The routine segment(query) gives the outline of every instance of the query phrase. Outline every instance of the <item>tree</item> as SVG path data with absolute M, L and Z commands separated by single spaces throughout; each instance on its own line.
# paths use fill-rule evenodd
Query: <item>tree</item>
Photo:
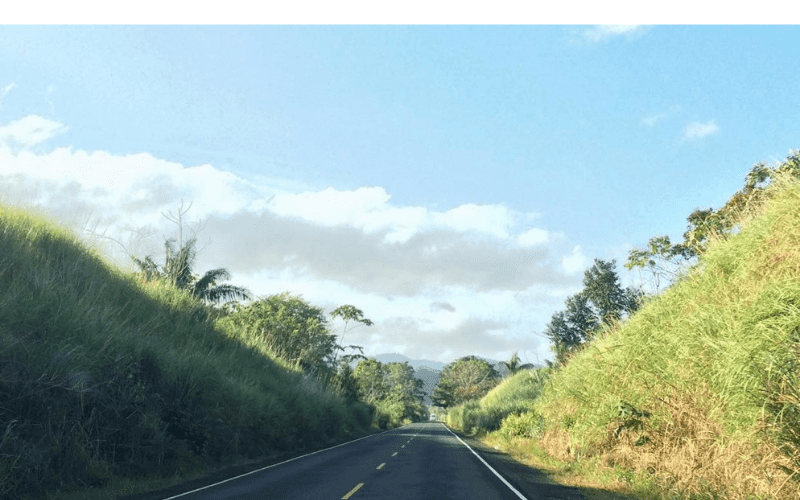
M 424 397 L 423 389 L 423 381 L 416 378 L 414 369 L 406 362 L 392 362 L 385 365 L 387 377 L 387 383 L 391 397 L 409 404 L 420 403 Z
M 632 314 L 638 307 L 638 299 L 640 294 L 632 288 L 623 289 L 620 284 L 618 276 L 615 270 L 616 260 L 607 261 L 595 259 L 592 267 L 585 272 L 583 281 L 584 285 L 584 293 L 589 302 L 593 305 L 596 315 L 601 322 L 608 324 L 621 319 L 624 314 Z
M 374 359 L 367 359 L 359 362 L 354 372 L 354 376 L 356 380 L 359 398 L 363 401 L 369 404 L 373 404 L 380 400 L 384 399 L 388 396 L 389 390 L 385 378 L 385 374 L 382 363 Z
M 566 299 L 566 310 L 555 313 L 545 330 L 545 334 L 551 341 L 553 350 L 556 355 L 557 362 L 564 363 L 568 355 L 576 350 L 592 337 L 594 333 L 601 323 L 590 306 L 588 296 L 583 291 Z
M 443 408 L 447 408 L 451 406 L 455 406 L 454 385 L 448 381 L 444 380 L 440 379 L 434 388 L 431 397 L 434 405 Z
M 406 362 L 393 362 L 385 364 L 387 387 L 388 385 L 389 393 L 388 399 L 393 403 L 401 403 L 403 407 L 403 417 L 413 421 L 421 419 L 425 413 L 423 402 L 424 394 L 422 390 L 423 386 L 423 381 L 415 377 L 414 369 Z
M 176 249 L 174 245 L 176 240 L 170 239 L 165 241 L 165 264 L 159 267 L 150 256 L 146 256 L 143 260 L 133 257 L 133 262 L 139 269 L 140 276 L 146 281 L 162 279 L 176 287 L 188 291 L 197 298 L 211 304 L 234 300 L 248 300 L 252 297 L 246 288 L 220 283 L 231 278 L 230 273 L 224 268 L 213 269 L 205 272 L 202 276 L 193 275 L 193 265 L 196 258 L 196 238 L 191 238 L 180 247 Z
M 465 356 L 445 366 L 433 394 L 432 398 L 435 404 L 445 408 L 459 405 L 467 401 L 481 398 L 492 388 L 496 385 L 499 376 L 493 366 L 486 361 L 473 356 Z
M 630 270 L 636 267 L 647 270 L 651 273 L 653 285 L 657 294 L 660 290 L 662 281 L 674 282 L 686 266 L 689 259 L 688 247 L 681 244 L 673 245 L 668 235 L 664 235 L 651 238 L 645 248 L 635 248 L 630 250 L 625 267 Z
M 529 369 L 534 368 L 534 365 L 529 363 L 524 364 L 520 364 L 521 361 L 519 357 L 517 352 L 514 352 L 512 356 L 509 361 L 505 361 L 501 362 L 502 365 L 508 373 L 509 376 L 513 376 L 520 371 Z
M 358 399 L 358 388 L 357 381 L 354 375 L 354 371 L 349 364 L 345 363 L 340 366 L 336 374 L 335 381 L 339 394 L 348 401 L 354 401 Z
M 407 362 L 383 364 L 373 359 L 364 359 L 357 365 L 353 374 L 359 399 L 376 407 L 376 419 L 380 426 L 390 425 L 399 425 L 405 419 L 413 421 L 423 418 L 426 412 L 422 403 L 422 381 L 416 378 L 413 369 Z
M 279 357 L 310 372 L 329 374 L 333 366 L 333 361 L 337 346 L 335 336 L 329 332 L 327 321 L 322 309 L 310 304 L 300 296 L 286 292 L 265 297 L 239 308 L 220 320 L 241 331 L 244 335 L 259 338 Z
M 138 270 L 140 275 L 145 281 L 152 281 L 158 279 L 164 280 L 180 289 L 189 291 L 195 297 L 207 303 L 216 304 L 226 301 L 239 300 L 250 300 L 251 296 L 246 288 L 220 283 L 231 278 L 230 274 L 225 268 L 211 269 L 200 276 L 193 274 L 193 268 L 197 255 L 196 246 L 197 240 L 194 235 L 184 242 L 183 237 L 183 217 L 191 207 L 191 203 L 184 211 L 182 204 L 177 211 L 177 215 L 170 214 L 161 214 L 178 226 L 177 249 L 175 238 L 165 240 L 165 264 L 160 267 L 149 255 L 142 259 L 131 257 Z
M 634 313 L 639 307 L 641 292 L 630 287 L 622 289 L 615 268 L 616 260 L 606 261 L 595 259 L 593 266 L 584 273 L 584 290 L 568 298 L 565 302 L 566 310 L 554 314 L 544 333 L 552 341 L 552 347 L 557 359 L 561 363 L 565 362 L 568 356 L 592 338 L 597 330 L 603 325 L 610 325 L 626 316 Z
M 342 345 L 344 337 L 348 329 L 348 324 L 351 322 L 356 322 L 366 326 L 370 326 L 374 323 L 363 316 L 363 311 L 362 311 L 354 306 L 345 304 L 337 308 L 330 313 L 332 319 L 339 317 L 345 322 L 339 344 L 339 350 L 344 350 L 344 346 Z M 334 355 L 334 364 L 336 361 L 336 355 Z M 357 347 L 355 346 L 347 346 L 350 347 Z

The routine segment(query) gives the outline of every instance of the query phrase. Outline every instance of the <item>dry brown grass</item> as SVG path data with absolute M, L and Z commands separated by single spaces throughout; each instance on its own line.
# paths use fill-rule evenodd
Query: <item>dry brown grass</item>
M 787 459 L 762 437 L 753 435 L 723 438 L 726 434 L 716 417 L 721 411 L 709 392 L 700 388 L 697 392 L 677 394 L 662 402 L 669 415 L 658 426 L 651 426 L 644 417 L 642 427 L 631 427 L 619 432 L 622 421 L 615 421 L 609 424 L 607 438 L 600 450 L 601 462 L 608 467 L 617 467 L 651 476 L 664 490 L 666 494 L 678 494 L 682 497 L 740 499 L 760 498 L 795 499 L 800 496 L 800 489 L 781 468 L 787 466 Z
M 764 425 L 755 424 L 749 434 L 726 432 L 721 422 L 726 410 L 702 383 L 693 391 L 677 391 L 668 397 L 658 398 L 661 409 L 658 415 L 646 414 L 621 416 L 608 423 L 604 441 L 597 443 L 579 443 L 573 432 L 563 426 L 553 426 L 547 429 L 540 439 L 502 438 L 500 433 L 487 438 L 491 444 L 500 446 L 528 465 L 546 469 L 558 482 L 575 486 L 599 488 L 611 495 L 627 495 L 645 499 L 714 499 L 737 500 L 769 499 L 784 500 L 800 498 L 800 487 L 785 470 L 792 470 L 790 461 L 767 436 Z
M 575 450 L 571 444 L 571 440 L 570 435 L 565 431 L 557 428 L 547 430 L 539 441 L 542 448 L 551 456 L 559 460 L 566 461 L 574 460 L 574 454 Z

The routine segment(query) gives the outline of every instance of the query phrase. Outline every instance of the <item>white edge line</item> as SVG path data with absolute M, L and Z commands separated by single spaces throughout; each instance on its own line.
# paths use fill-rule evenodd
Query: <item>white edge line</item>
M 327 448 L 319 450 L 281 462 L 274 464 L 227 479 L 219 482 L 204 486 L 200 488 L 162 499 L 164 500 L 171 500 L 177 498 L 206 489 L 258 472 L 296 460 L 346 445 L 381 434 L 392 431 L 397 429 L 390 429 L 382 432 L 372 434 Z
M 522 500 L 528 500 L 525 496 L 516 489 L 502 476 L 492 467 L 464 441 L 444 424 L 442 423 L 443 426 L 466 447 L 490 470 L 513 492 Z

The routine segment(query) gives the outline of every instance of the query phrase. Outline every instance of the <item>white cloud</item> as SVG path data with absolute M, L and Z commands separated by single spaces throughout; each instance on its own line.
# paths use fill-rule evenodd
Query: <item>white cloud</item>
M 0 147 L 0 193 L 7 201 L 24 204 L 36 204 L 48 209 L 57 208 L 63 217 L 86 218 L 91 211 L 96 222 L 112 232 L 120 232 L 123 228 L 151 226 L 155 228 L 168 229 L 170 224 L 161 214 L 176 210 L 182 200 L 193 203 L 190 215 L 193 221 L 205 219 L 212 215 L 225 216 L 246 210 L 255 201 L 268 195 L 244 180 L 210 165 L 188 167 L 143 153 L 133 155 L 119 156 L 100 151 L 90 152 L 61 147 L 44 154 L 36 154 L 26 150 L 16 153 L 9 149 Z M 16 137 L 20 135 L 18 121 L 0 128 L 0 138 Z
M 689 140 L 700 139 L 713 134 L 718 133 L 719 129 L 714 120 L 711 120 L 705 123 L 693 122 L 687 125 L 684 129 L 684 139 Z
M 350 191 L 341 191 L 331 188 L 316 192 L 286 193 L 273 196 L 267 204 L 270 211 L 283 217 L 293 217 L 326 227 L 347 226 L 354 227 L 368 234 L 385 233 L 384 242 L 389 243 L 405 243 L 415 234 L 436 229 L 464 233 L 472 232 L 503 239 L 509 238 L 511 228 L 522 215 L 502 205 L 488 205 L 464 204 L 443 212 L 414 206 L 397 207 L 389 203 L 391 197 L 382 187 L 363 187 Z M 526 214 L 532 218 L 536 214 Z
M 46 119 L 37 115 L 29 115 L 0 128 L 0 143 L 7 147 L 13 144 L 28 148 L 46 141 L 51 138 L 68 130 L 68 127 L 58 122 Z
M 562 257 L 561 260 L 562 266 L 565 272 L 570 275 L 575 275 L 583 272 L 589 266 L 590 260 L 588 257 L 583 254 L 581 247 L 577 244 L 572 250 L 570 255 Z
M 472 231 L 491 235 L 500 238 L 508 238 L 508 232 L 515 221 L 515 212 L 501 205 L 486 205 L 464 204 L 443 213 L 432 213 L 433 223 L 441 227 L 462 232 Z
M 532 228 L 519 235 L 517 238 L 518 245 L 524 248 L 544 245 L 550 241 L 549 235 L 547 231 L 539 228 Z
M 583 39 L 594 43 L 603 41 L 608 39 L 625 35 L 629 36 L 642 29 L 642 25 L 599 25 L 583 30 L 581 33 Z
M 426 209 L 419 207 L 394 207 L 389 204 L 390 196 L 382 187 L 364 187 L 349 191 L 341 191 L 331 188 L 320 191 L 299 193 L 287 193 L 275 195 L 268 201 L 267 206 L 272 213 L 285 217 L 294 217 L 327 227 L 348 226 L 358 228 L 366 233 L 387 232 L 385 241 L 392 243 L 401 243 L 406 241 L 421 227 L 425 224 L 428 217 Z

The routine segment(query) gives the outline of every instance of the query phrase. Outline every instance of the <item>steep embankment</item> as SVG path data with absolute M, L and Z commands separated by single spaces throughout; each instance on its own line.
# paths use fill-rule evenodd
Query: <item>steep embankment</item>
M 233 332 L 215 329 L 211 311 L 183 292 L 160 283 L 142 284 L 132 275 L 116 270 L 64 229 L 26 211 L 0 205 L 0 498 L 43 498 L 56 492 L 85 487 L 140 491 L 146 476 L 151 485 L 165 485 L 155 478 L 185 479 L 217 463 L 283 451 L 322 446 L 345 436 L 365 432 L 371 421 L 370 408 L 358 403 L 351 404 L 322 390 L 318 384 L 257 348 L 244 345 Z
M 543 417 L 544 427 L 529 433 L 541 436 L 540 444 L 552 455 L 567 460 L 591 461 L 636 473 L 624 475 L 645 498 L 798 498 L 798 486 L 785 471 L 800 469 L 796 453 L 800 438 L 797 369 L 800 364 L 800 184 L 783 179 L 770 188 L 774 196 L 739 233 L 714 243 L 690 274 L 649 303 L 622 326 L 592 342 L 552 376 L 543 394 L 533 406 L 535 413 Z M 658 497 L 655 490 L 671 492 Z

